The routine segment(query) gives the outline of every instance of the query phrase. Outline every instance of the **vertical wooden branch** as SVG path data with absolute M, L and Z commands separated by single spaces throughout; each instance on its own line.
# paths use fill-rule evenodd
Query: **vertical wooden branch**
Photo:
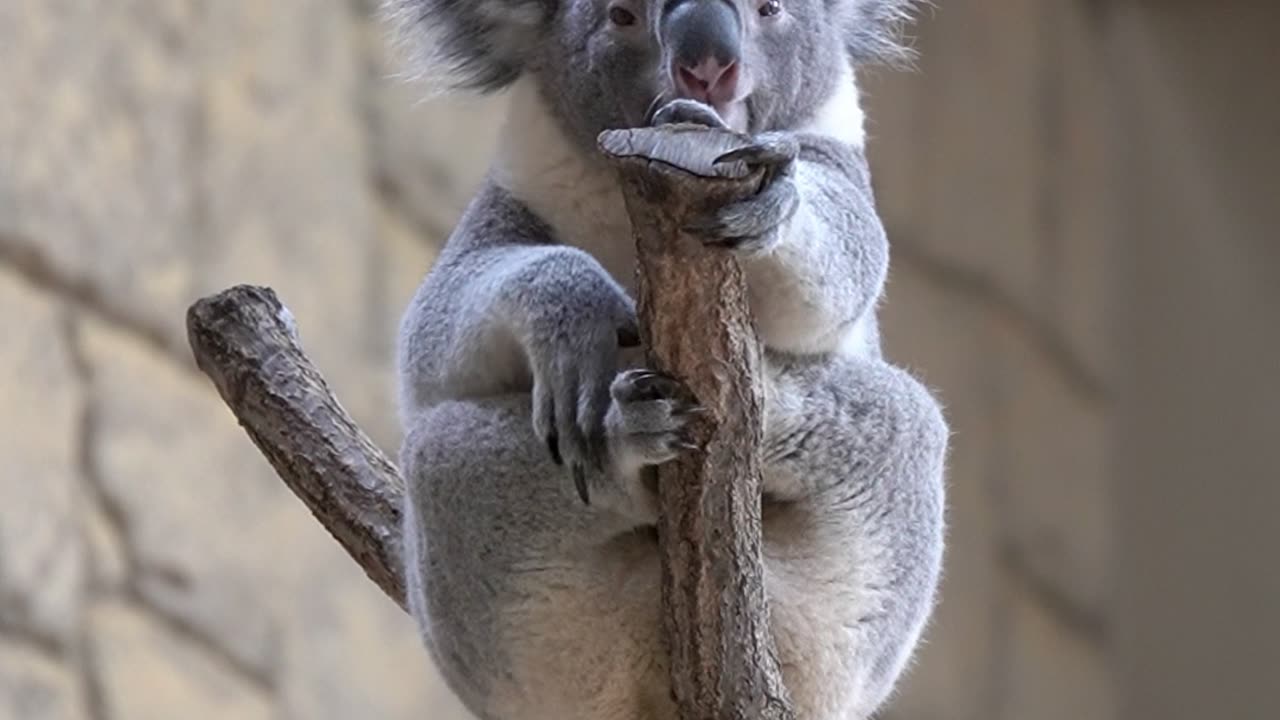
M 683 380 L 709 414 L 693 428 L 701 451 L 659 468 L 664 612 L 671 657 L 671 679 L 682 720 L 789 720 L 795 717 L 782 682 L 770 628 L 762 568 L 760 500 L 763 385 L 760 350 L 748 306 L 745 281 L 738 262 L 722 250 L 709 249 L 681 229 L 697 210 L 748 197 L 757 191 L 764 176 L 740 163 L 713 164 L 718 155 L 747 144 L 746 138 L 727 131 L 680 125 L 606 132 L 599 145 L 619 170 L 638 251 L 638 300 L 642 338 L 652 367 Z

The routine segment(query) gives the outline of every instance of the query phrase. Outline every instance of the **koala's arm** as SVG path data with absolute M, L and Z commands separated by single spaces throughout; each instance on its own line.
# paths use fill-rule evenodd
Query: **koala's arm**
M 862 150 L 823 135 L 799 133 L 789 136 L 799 142 L 799 154 L 788 181 L 796 197 L 794 214 L 778 228 L 778 238 L 768 251 L 744 256 L 753 308 L 763 342 L 772 349 L 799 354 L 819 354 L 848 349 L 852 342 L 858 351 L 877 356 L 879 352 L 874 323 L 874 309 L 883 289 L 888 263 L 888 247 L 883 226 L 876 212 L 866 159 Z
M 595 259 L 579 249 L 559 244 L 548 226 L 500 187 L 490 183 L 475 198 L 402 319 L 398 356 L 402 415 L 410 416 L 440 402 L 517 391 L 533 393 L 533 422 L 538 433 L 557 456 L 562 449 L 579 461 L 586 452 L 584 437 L 592 432 L 588 421 L 600 423 L 609 402 L 608 390 L 621 337 L 636 340 L 634 303 Z

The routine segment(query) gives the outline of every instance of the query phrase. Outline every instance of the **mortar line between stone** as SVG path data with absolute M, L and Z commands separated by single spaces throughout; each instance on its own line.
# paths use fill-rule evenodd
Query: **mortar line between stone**
M 1036 603 L 1070 632 L 1094 647 L 1105 647 L 1108 639 L 1108 628 L 1103 614 L 1085 606 L 1064 594 L 1028 563 L 1023 553 L 1012 542 L 1004 541 L 999 552 L 1000 565 L 1009 577 L 1025 589 Z
M 81 307 L 68 305 L 62 309 L 64 341 L 80 392 L 80 415 L 76 429 L 76 468 L 81 491 L 80 502 L 86 502 L 102 513 L 119 546 L 124 559 L 126 580 L 133 573 L 134 560 L 124 536 L 126 532 L 119 509 L 113 507 L 101 488 L 100 479 L 93 461 L 93 443 L 96 436 L 96 420 L 92 370 L 80 337 L 77 313 Z M 88 614 L 100 587 L 87 583 L 78 610 L 80 617 L 77 627 L 77 646 L 74 652 L 74 663 L 78 672 L 85 710 L 91 720 L 107 720 L 109 716 L 101 681 L 90 656 L 93 640 Z M 87 556 L 93 562 L 94 556 L 87 551 L 89 540 L 82 520 L 80 530 Z M 96 568 L 90 565 L 90 578 L 95 574 Z
M 277 683 L 274 677 L 257 669 L 237 658 L 230 652 L 223 648 L 209 635 L 187 621 L 168 612 L 149 600 L 131 582 L 123 599 L 152 618 L 180 640 L 200 650 L 209 660 L 222 666 L 232 674 L 242 679 L 272 699 L 277 696 Z
M 1092 402 L 1107 402 L 1110 394 L 1105 382 L 1054 330 L 1017 302 L 1005 292 L 978 272 L 944 261 L 923 250 L 909 241 L 895 239 L 890 247 L 893 258 L 921 273 L 938 288 L 969 299 L 985 309 L 1019 333 L 1038 354 L 1042 355 L 1074 392 Z M 891 236 L 900 234 L 890 231 Z
M 185 371 L 196 375 L 200 374 L 186 346 L 176 341 L 162 328 L 139 318 L 116 302 L 90 279 L 76 276 L 58 267 L 39 250 L 35 242 L 0 233 L 0 266 L 8 268 L 32 285 L 62 299 L 76 309 L 128 334 L 173 361 Z M 176 313 L 185 313 L 186 307 L 172 309 Z

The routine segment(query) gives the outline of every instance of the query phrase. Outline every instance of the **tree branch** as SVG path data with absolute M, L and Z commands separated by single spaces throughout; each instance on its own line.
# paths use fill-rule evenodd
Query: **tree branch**
M 330 391 L 323 378 L 303 351 L 291 314 L 268 287 L 237 286 L 192 304 L 187 314 L 188 338 L 199 368 L 212 379 L 220 395 L 279 476 L 387 595 L 405 608 L 400 521 L 404 484 L 395 466 L 359 428 Z
M 715 165 L 711 159 L 746 142 L 733 133 L 681 126 L 607 132 L 600 143 L 622 176 L 638 249 L 638 296 L 642 333 L 652 366 L 682 379 L 708 413 L 692 429 L 701 451 L 659 468 L 664 607 L 673 686 L 682 720 L 793 720 L 794 714 L 780 674 L 769 624 L 761 558 L 760 497 L 763 392 L 759 348 L 748 307 L 742 269 L 726 253 L 709 251 L 679 228 L 692 211 L 749 196 L 759 188 L 763 174 L 737 162 Z M 353 422 L 303 351 L 291 314 L 268 287 L 238 286 L 194 303 L 187 313 L 188 338 L 197 363 L 280 477 L 385 593 L 405 608 L 400 528 L 403 481 L 394 466 Z
M 763 170 L 750 171 L 742 162 L 714 164 L 715 158 L 750 141 L 734 133 L 692 126 L 666 126 L 606 132 L 599 143 L 620 173 L 638 251 L 637 296 L 642 338 L 650 366 L 683 380 L 708 414 L 692 428 L 700 451 L 658 468 L 664 611 L 674 693 L 682 720 L 788 720 L 795 717 L 781 677 L 769 622 L 761 555 L 761 464 L 763 385 L 760 349 L 748 305 L 745 280 L 738 262 L 726 252 L 710 249 L 681 230 L 692 214 L 751 196 L 762 186 Z

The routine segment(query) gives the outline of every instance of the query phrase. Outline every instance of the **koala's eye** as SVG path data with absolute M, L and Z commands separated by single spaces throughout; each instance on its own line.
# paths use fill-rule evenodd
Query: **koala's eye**
M 608 16 L 612 24 L 619 27 L 628 27 L 634 25 L 637 20 L 636 16 L 628 10 L 620 6 L 615 5 L 609 9 Z
M 766 18 L 778 15 L 782 10 L 782 4 L 777 0 L 769 0 L 759 7 L 759 15 Z

